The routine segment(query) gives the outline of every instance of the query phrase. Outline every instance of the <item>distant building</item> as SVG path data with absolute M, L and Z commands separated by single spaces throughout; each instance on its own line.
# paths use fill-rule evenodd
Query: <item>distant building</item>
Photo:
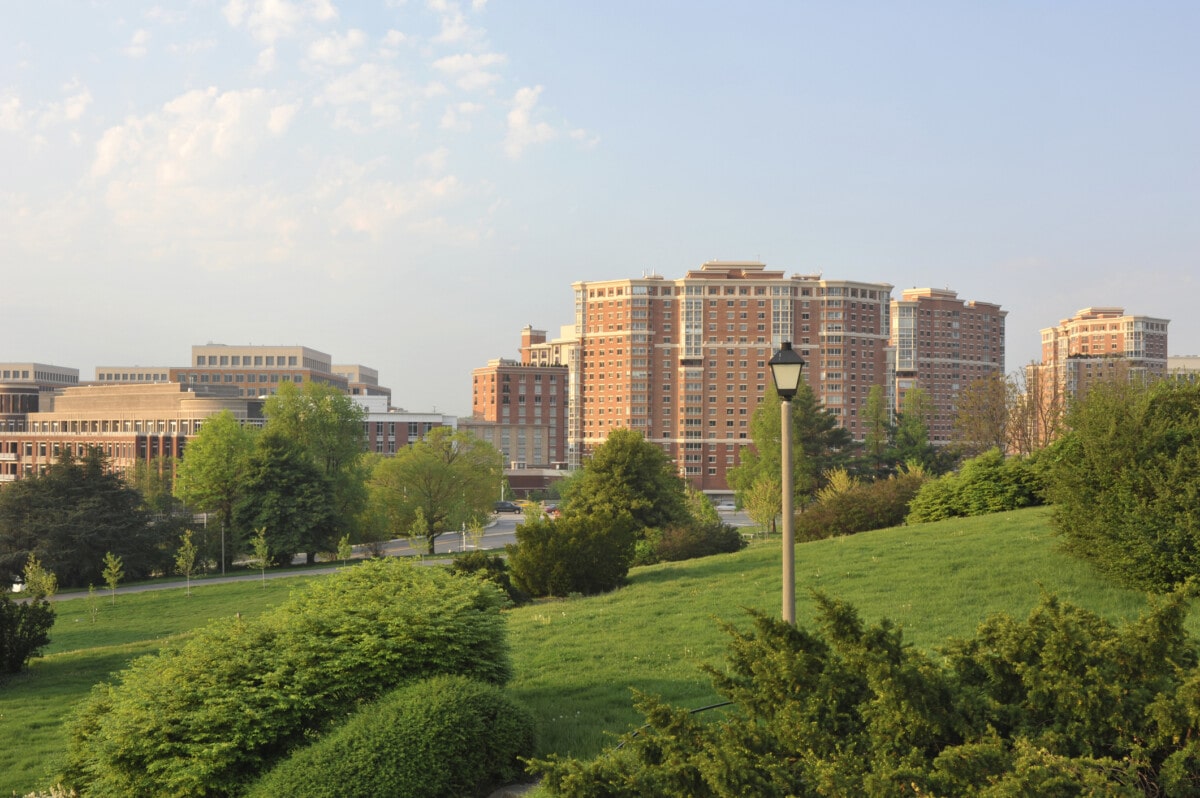
M 726 472 L 739 461 L 741 448 L 751 443 L 749 419 L 768 388 L 768 359 L 788 340 L 808 363 L 803 375 L 821 402 L 853 436 L 861 438 L 864 427 L 859 414 L 872 384 L 886 384 L 891 284 L 825 279 L 818 275 L 769 270 L 764 263 L 712 261 L 674 281 L 650 274 L 641 278 L 574 282 L 576 316 L 572 348 L 563 347 L 559 357 L 570 371 L 568 422 L 572 465 L 604 441 L 613 429 L 632 428 L 659 446 L 677 463 L 680 473 L 699 489 L 719 493 L 727 492 Z
M 530 365 L 526 362 L 506 359 L 494 359 L 472 372 L 472 418 L 459 423 L 461 427 L 490 442 L 504 455 L 506 464 L 512 468 L 551 468 L 566 462 L 567 442 L 568 370 L 566 366 L 547 364 Z M 522 338 L 522 354 L 529 351 L 532 339 L 527 327 Z
M 345 393 L 350 393 L 348 378 L 335 373 L 331 358 L 328 354 L 302 346 L 232 346 L 220 344 L 192 346 L 191 366 L 169 368 L 169 380 L 189 385 L 218 384 L 236 387 L 240 395 L 248 397 L 265 396 L 276 393 L 281 383 L 291 382 L 297 384 L 316 382 L 328 384 Z
M 378 384 L 378 370 L 362 365 L 341 365 L 335 364 L 331 367 L 336 375 L 346 380 L 348 393 L 352 396 L 384 396 L 390 404 L 391 398 L 391 390 Z
M 1055 326 L 1041 330 L 1042 362 L 1026 370 L 1026 384 L 1036 395 L 1031 399 L 1039 411 L 1034 414 L 1036 427 L 1031 437 L 1041 446 L 1051 439 L 1070 399 L 1085 395 L 1089 388 L 1098 382 L 1114 380 L 1145 381 L 1166 377 L 1168 370 L 1168 319 L 1126 314 L 1122 307 L 1088 307 Z
M 62 389 L 80 384 L 78 369 L 30 362 L 21 363 L 14 362 L 10 363 L 0 363 L 0 385 L 23 385 L 36 387 L 40 393 L 48 394 Z
M 166 382 L 170 381 L 170 367 L 162 366 L 143 367 L 139 366 L 96 366 L 94 383 L 101 384 L 129 384 Z
M 364 445 L 366 450 L 387 456 L 394 455 L 398 450 L 423 438 L 434 428 L 447 426 L 453 428 L 458 428 L 458 419 L 454 416 L 432 413 L 415 413 L 402 409 L 390 407 L 386 396 L 357 395 L 352 398 L 366 413 L 364 420 Z
M 960 300 L 955 292 L 947 289 L 914 288 L 903 290 L 900 299 L 891 300 L 891 342 L 894 359 L 891 369 L 890 404 L 896 413 L 903 408 L 905 394 L 914 388 L 922 388 L 928 395 L 935 411 L 929 422 L 929 440 L 936 445 L 945 445 L 952 441 L 959 394 L 974 382 L 990 375 L 1005 373 L 1005 318 L 1008 313 L 993 303 Z
M 188 438 L 195 434 L 209 416 L 227 410 L 244 424 L 262 425 L 262 401 L 239 396 L 234 388 L 214 385 L 188 386 L 169 383 L 72 386 L 53 396 L 43 397 L 37 410 L 25 414 L 18 424 L 0 430 L 0 481 L 11 481 L 43 471 L 66 452 L 82 457 L 91 446 L 102 450 L 114 471 L 126 472 L 139 462 L 148 462 L 159 457 L 181 457 Z

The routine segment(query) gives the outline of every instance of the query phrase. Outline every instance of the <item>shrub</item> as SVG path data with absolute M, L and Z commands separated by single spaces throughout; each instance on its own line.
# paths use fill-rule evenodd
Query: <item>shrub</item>
M 814 540 L 900 525 L 908 513 L 909 504 L 926 479 L 922 473 L 906 473 L 869 483 L 855 483 L 842 490 L 824 492 L 823 497 L 796 517 L 794 529 L 797 541 Z
M 920 523 L 952 517 L 968 517 L 1023 508 L 1041 504 L 1044 491 L 1044 469 L 1036 465 L 1032 459 L 1017 457 L 1005 458 L 998 449 L 993 449 L 965 462 L 957 473 L 945 475 L 925 483 L 912 501 L 907 521 L 911 523 Z
M 422 568 L 399 559 L 371 561 L 314 582 L 280 607 L 256 620 L 212 623 L 180 645 L 137 660 L 112 684 L 98 684 L 71 723 L 66 784 L 92 796 L 166 795 L 202 796 L 231 794 L 231 785 L 245 784 L 299 742 L 358 705 L 403 682 L 440 673 L 458 673 L 499 685 L 511 675 L 500 591 L 489 583 L 456 578 L 443 569 Z
M 43 647 L 50 643 L 48 632 L 54 623 L 55 613 L 48 600 L 32 600 L 20 603 L 12 601 L 7 592 L 0 592 L 0 674 L 14 674 L 20 672 L 31 658 L 38 655 Z
M 633 520 L 628 514 L 610 515 L 577 515 L 569 513 L 557 519 L 528 520 L 516 528 L 516 544 L 507 546 L 510 572 L 518 587 L 536 597 L 549 596 L 564 597 L 574 593 L 589 595 L 613 590 L 625 582 L 634 553 L 635 537 Z
M 739 551 L 747 545 L 735 527 L 718 521 L 714 523 L 673 526 L 664 529 L 657 543 L 655 551 L 658 561 L 670 562 Z
M 453 675 L 443 675 L 403 686 L 361 710 L 318 742 L 299 750 L 259 781 L 247 794 L 252 798 L 274 798 L 278 796 L 304 796 L 308 798 L 377 798 L 381 796 L 402 796 L 406 798 L 457 798 L 486 795 L 492 788 L 522 778 L 523 767 L 517 758 L 531 755 L 534 743 L 534 723 L 531 713 L 496 687 Z
M 455 558 L 448 568 L 456 575 L 477 575 L 488 580 L 504 591 L 514 607 L 530 602 L 529 594 L 519 589 L 513 584 L 506 561 L 499 555 L 489 555 L 484 551 L 476 550 Z
M 732 638 L 727 666 L 707 669 L 717 690 L 734 705 L 721 718 L 709 721 L 643 696 L 640 705 L 648 724 L 590 763 L 556 758 L 532 763 L 551 795 L 577 797 L 602 795 L 709 796 L 937 795 L 1186 796 L 1200 791 L 1197 696 L 1200 677 L 1195 646 L 1185 630 L 1186 600 L 1180 593 L 1154 603 L 1141 619 L 1118 628 L 1089 612 L 1046 596 L 1023 622 L 1002 615 L 987 619 L 973 639 L 952 642 L 934 658 L 905 645 L 900 631 L 887 621 L 866 628 L 851 606 L 818 594 L 818 631 L 810 632 L 755 612 L 750 632 L 727 626 Z

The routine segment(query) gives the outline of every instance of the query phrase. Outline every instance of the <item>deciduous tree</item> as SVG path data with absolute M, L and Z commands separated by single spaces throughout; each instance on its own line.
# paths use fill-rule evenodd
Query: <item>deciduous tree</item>
M 199 431 L 187 445 L 174 485 L 175 494 L 196 512 L 214 512 L 219 519 L 220 538 L 210 540 L 204 550 L 205 559 L 219 560 L 223 552 L 225 568 L 231 565 L 235 554 L 241 550 L 241 540 L 234 535 L 233 511 L 243 494 L 249 460 L 254 448 L 255 431 L 245 427 L 227 410 L 205 419 Z
M 425 438 L 401 449 L 394 458 L 376 460 L 369 484 L 371 500 L 391 528 L 404 535 L 410 535 L 419 512 L 426 525 L 419 535 L 424 539 L 428 553 L 433 555 L 436 538 L 448 531 L 455 531 L 490 513 L 503 470 L 503 456 L 493 446 L 469 433 L 446 427 L 432 429 Z

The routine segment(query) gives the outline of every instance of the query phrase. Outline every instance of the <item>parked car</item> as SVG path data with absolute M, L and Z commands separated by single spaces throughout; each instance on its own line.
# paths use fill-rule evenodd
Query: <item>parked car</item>
M 717 504 L 716 508 L 718 512 L 733 512 L 737 510 L 735 502 L 729 501 L 724 501 Z
M 522 508 L 510 501 L 497 501 L 494 505 L 494 513 L 500 513 L 509 512 L 518 514 L 523 512 Z

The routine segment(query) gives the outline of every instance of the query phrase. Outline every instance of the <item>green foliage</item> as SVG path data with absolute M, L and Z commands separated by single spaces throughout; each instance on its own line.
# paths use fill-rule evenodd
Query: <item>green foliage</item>
M 103 560 L 104 567 L 102 573 L 103 578 L 110 590 L 112 602 L 115 606 L 115 592 L 117 587 L 125 575 L 123 562 L 121 557 L 110 551 L 105 554 Z
M 428 554 L 434 554 L 436 538 L 448 531 L 455 531 L 490 513 L 503 470 L 503 456 L 490 444 L 465 431 L 457 431 L 449 427 L 440 427 L 432 430 L 425 438 L 398 451 L 394 457 L 375 460 L 369 483 L 370 498 L 374 515 L 382 519 L 385 526 L 398 533 L 425 540 Z
M 929 440 L 929 424 L 935 412 L 932 400 L 924 388 L 912 388 L 905 393 L 901 411 L 898 415 L 895 433 L 895 461 L 904 463 L 913 462 L 918 463 L 929 473 L 940 473 L 946 469 L 937 449 Z
M 21 603 L 13 602 L 6 591 L 0 591 L 0 674 L 13 674 L 21 671 L 31 657 L 37 656 L 50 641 L 49 632 L 55 621 L 55 611 L 46 598 L 35 598 Z
M 848 477 L 839 477 L 821 491 L 819 500 L 796 516 L 794 528 L 797 541 L 814 540 L 895 526 L 903 523 L 909 512 L 910 503 L 926 481 L 923 472 L 906 472 L 873 482 L 863 483 Z
M 223 411 L 206 419 L 199 430 L 189 441 L 179 467 L 174 486 L 175 495 L 195 511 L 217 513 L 222 536 L 214 536 L 211 546 L 201 554 L 206 561 L 219 561 L 222 551 L 222 541 L 227 535 L 229 545 L 223 547 L 226 567 L 232 565 L 234 556 L 241 551 L 241 542 L 233 533 L 233 512 L 242 495 L 248 463 L 254 448 L 255 431 L 240 424 L 230 411 Z
M 455 673 L 495 684 L 507 682 L 511 672 L 504 622 L 498 611 L 505 601 L 499 590 L 486 582 L 456 578 L 442 569 L 421 568 L 401 559 L 372 561 L 313 582 L 279 608 L 252 620 L 217 621 L 159 654 L 138 659 L 112 683 L 96 686 L 71 723 L 66 783 L 91 796 L 163 795 L 214 796 L 234 793 L 289 750 L 360 704 L 407 680 L 442 673 Z
M 240 540 L 248 538 L 252 530 L 267 528 L 271 565 L 289 565 L 297 553 L 304 551 L 312 562 L 317 551 L 328 551 L 334 547 L 333 500 L 332 485 L 298 443 L 279 432 L 265 431 L 257 437 L 253 453 L 248 457 L 241 494 L 233 512 L 234 527 Z
M 822 484 L 822 475 L 838 467 L 846 457 L 852 440 L 849 432 L 838 425 L 837 418 L 823 408 L 808 384 L 802 381 L 799 390 L 790 402 L 792 435 L 794 506 L 803 507 Z M 750 427 L 753 445 L 741 449 L 738 465 L 728 471 L 728 483 L 736 492 L 739 504 L 747 507 L 750 503 L 750 493 L 761 482 L 774 482 L 782 487 L 781 402 L 772 384 L 768 384 L 767 394 L 751 416 Z
M 613 430 L 585 462 L 581 473 L 562 486 L 564 493 L 564 515 L 629 516 L 638 530 L 661 527 L 682 522 L 690 518 L 683 481 L 678 475 L 674 465 L 661 448 L 645 440 L 639 432 L 626 429 Z
M 673 562 L 724 553 L 731 553 L 741 550 L 746 544 L 736 527 L 719 521 L 702 524 L 696 523 L 667 527 L 657 536 L 654 548 L 655 562 Z
M 925 482 L 911 503 L 907 523 L 921 523 L 953 517 L 968 517 L 1018 509 L 1041 504 L 1044 491 L 1044 477 L 1034 457 L 1004 457 L 998 449 L 992 449 L 965 462 L 957 473 L 946 474 L 936 479 Z
M 693 522 L 701 524 L 720 523 L 720 516 L 715 506 L 708 496 L 688 483 L 685 487 L 685 500 L 690 515 Z
M 197 548 L 192 538 L 193 533 L 189 528 L 180 538 L 180 545 L 176 552 L 175 559 L 176 572 L 185 576 L 187 593 L 191 595 L 191 577 L 195 570 L 197 553 Z
M 513 606 L 518 606 L 530 602 L 530 596 L 513 584 L 508 565 L 501 555 L 491 555 L 482 550 L 475 550 L 455 558 L 448 567 L 451 572 L 457 575 L 471 575 L 483 578 L 491 582 L 504 591 Z
M 1054 523 L 1069 550 L 1125 584 L 1151 590 L 1166 590 L 1200 574 L 1200 385 L 1164 380 L 1149 387 L 1116 382 L 1094 386 L 1082 400 L 1074 404 L 1067 419 L 1068 431 L 1049 451 Z
M 850 605 L 817 593 L 818 631 L 810 632 L 754 612 L 749 632 L 726 627 L 733 640 L 725 667 L 707 669 L 715 687 L 734 707 L 710 722 L 644 695 L 639 704 L 648 724 L 590 763 L 553 757 L 532 763 L 552 795 L 760 796 L 927 795 L 1194 795 L 1200 787 L 1197 770 L 1200 680 L 1195 646 L 1184 630 L 1185 598 L 1178 593 L 1156 604 L 1136 622 L 1118 628 L 1091 613 L 1046 596 L 1022 623 L 1002 614 L 987 619 L 973 639 L 950 642 L 942 656 L 931 658 L 906 645 L 899 630 L 887 621 L 867 628 Z
M 307 455 L 313 465 L 328 483 L 331 513 L 322 523 L 329 527 L 320 537 L 331 545 L 306 549 L 309 563 L 315 562 L 316 551 L 328 551 L 341 534 L 357 534 L 357 522 L 361 518 L 368 499 L 366 484 L 367 471 L 364 466 L 363 429 L 366 413 L 352 398 L 331 385 L 320 382 L 308 382 L 299 388 L 293 383 L 281 383 L 277 392 L 268 398 L 263 409 L 267 422 L 264 432 L 281 435 L 297 444 Z
M 565 513 L 558 519 L 540 519 L 519 524 L 516 529 L 516 544 L 507 545 L 510 572 L 517 586 L 534 597 L 565 596 L 575 593 L 589 595 L 610 591 L 624 584 L 634 553 L 636 524 L 629 514 L 614 515 L 597 510 L 594 514 Z
M 30 554 L 23 570 L 23 585 L 22 592 L 28 597 L 34 600 L 49 599 L 56 593 L 58 588 L 56 576 L 42 566 L 36 556 Z
M 275 798 L 279 796 L 304 796 L 308 798 L 378 798 L 385 795 L 409 798 L 465 798 L 487 795 L 493 788 L 519 779 L 524 771 L 518 758 L 533 754 L 534 725 L 531 713 L 498 688 L 456 675 L 443 675 L 405 685 L 355 713 L 349 720 L 315 743 L 298 751 L 263 778 L 246 794 L 251 798 Z
M 170 567 L 169 537 L 164 537 L 165 528 L 150 523 L 139 494 L 124 484 L 120 477 L 108 470 L 106 457 L 93 447 L 82 460 L 67 453 L 43 475 L 22 479 L 0 490 L 0 582 L 15 582 L 31 554 L 66 587 L 81 587 L 101 580 L 100 563 L 104 552 L 111 551 L 123 557 L 130 578 L 141 578 Z

